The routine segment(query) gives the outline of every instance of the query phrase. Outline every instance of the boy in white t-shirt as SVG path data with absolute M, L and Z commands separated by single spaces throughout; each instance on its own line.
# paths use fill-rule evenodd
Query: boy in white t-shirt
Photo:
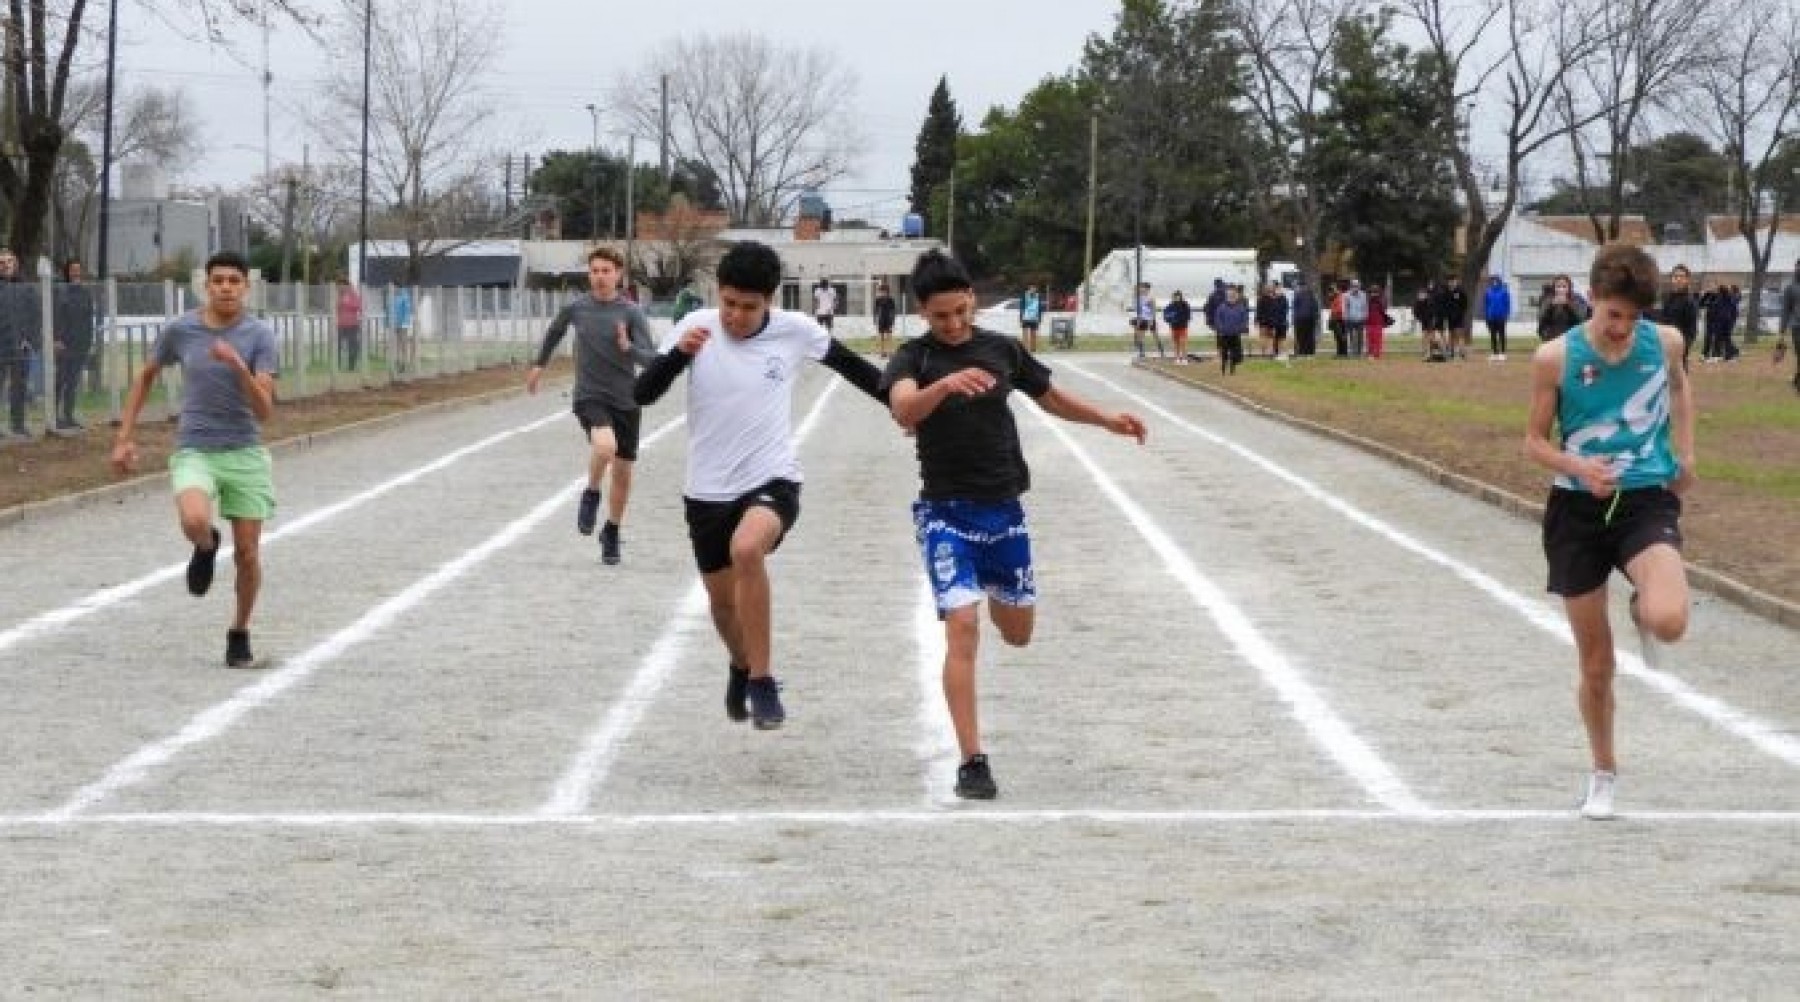
M 687 399 L 690 446 L 684 495 L 691 543 L 708 596 L 715 627 L 731 658 L 725 710 L 733 721 L 751 719 L 758 730 L 780 728 L 786 717 L 771 670 L 771 593 L 766 561 L 797 521 L 802 475 L 791 426 L 792 396 L 802 361 L 819 361 L 884 405 L 880 370 L 830 336 L 818 323 L 803 314 L 770 308 L 783 279 L 781 259 L 771 247 L 748 241 L 732 245 L 718 265 L 719 307 L 692 311 L 664 338 L 659 356 L 638 376 L 634 396 L 640 406 L 657 402 L 685 369 L 690 377 Z

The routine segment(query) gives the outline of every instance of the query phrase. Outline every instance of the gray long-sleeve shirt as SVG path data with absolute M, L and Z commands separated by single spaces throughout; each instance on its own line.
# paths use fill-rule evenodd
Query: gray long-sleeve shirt
M 536 362 L 541 367 L 547 364 L 571 326 L 576 330 L 574 354 L 576 374 L 573 402 L 599 401 L 612 408 L 627 410 L 637 409 L 633 396 L 637 365 L 648 365 L 658 354 L 647 319 L 640 308 L 622 297 L 603 302 L 586 293 L 564 305 L 550 324 Z M 623 323 L 629 333 L 630 351 L 621 351 L 617 343 L 617 327 Z

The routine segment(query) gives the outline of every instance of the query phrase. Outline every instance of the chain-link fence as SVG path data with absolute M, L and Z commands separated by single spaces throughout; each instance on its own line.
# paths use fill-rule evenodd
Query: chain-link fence
M 376 288 L 360 291 L 348 286 L 259 284 L 253 288 L 250 311 L 272 325 L 279 344 L 278 400 L 290 400 L 526 362 L 548 320 L 567 295 L 545 291 L 484 288 Z M 118 282 L 0 283 L 0 404 L 5 410 L 0 440 L 80 432 L 83 427 L 117 420 L 132 379 L 151 354 L 164 324 L 201 304 L 186 284 Z M 145 406 L 144 420 L 164 419 L 178 408 L 181 370 L 168 368 Z

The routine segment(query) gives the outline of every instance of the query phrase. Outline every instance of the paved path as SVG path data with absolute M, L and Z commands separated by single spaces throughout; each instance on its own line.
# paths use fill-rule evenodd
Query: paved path
M 753 992 L 815 998 L 1144 998 L 1453 995 L 1780 997 L 1800 983 L 1800 650 L 1796 635 L 1700 596 L 1693 634 L 1657 674 L 1630 657 L 1620 691 L 1623 819 L 1598 825 L 1571 816 L 1586 759 L 1572 700 L 1572 652 L 1544 595 L 1536 529 L 1363 455 L 1251 416 L 1105 357 L 1050 358 L 1069 387 L 1146 416 L 1148 448 L 1017 409 L 1036 483 L 1029 497 L 1043 602 L 1037 643 L 1019 652 L 984 639 L 983 716 L 1003 798 L 975 807 L 948 800 L 954 756 L 936 687 L 937 643 L 905 511 L 916 482 L 910 447 L 872 404 L 818 369 L 801 386 L 808 478 L 800 526 L 775 559 L 778 667 L 792 718 L 778 734 L 727 723 L 718 705 L 724 661 L 699 599 L 678 501 L 685 445 L 678 400 L 650 410 L 623 566 L 608 569 L 570 525 L 582 446 L 555 395 L 478 406 L 284 457 L 257 645 L 270 667 L 251 674 L 219 668 L 231 576 L 204 602 L 181 589 L 182 546 L 166 497 L 144 497 L 0 530 L 9 586 L 0 598 L 0 997 L 709 998 Z

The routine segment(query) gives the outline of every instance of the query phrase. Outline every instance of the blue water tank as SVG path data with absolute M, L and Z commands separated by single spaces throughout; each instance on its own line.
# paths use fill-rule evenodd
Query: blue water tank
M 910 239 L 922 238 L 925 233 L 925 224 L 924 217 L 920 214 L 915 212 L 906 214 L 903 219 L 901 231 L 903 237 Z

